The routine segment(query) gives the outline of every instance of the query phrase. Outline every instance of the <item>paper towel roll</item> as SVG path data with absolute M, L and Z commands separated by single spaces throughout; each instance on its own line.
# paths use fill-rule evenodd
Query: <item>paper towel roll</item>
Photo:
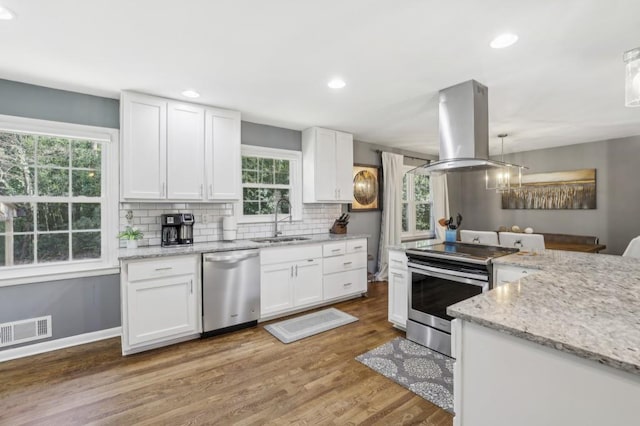
M 223 241 L 234 241 L 237 237 L 237 224 L 235 216 L 224 216 L 222 221 L 223 233 Z

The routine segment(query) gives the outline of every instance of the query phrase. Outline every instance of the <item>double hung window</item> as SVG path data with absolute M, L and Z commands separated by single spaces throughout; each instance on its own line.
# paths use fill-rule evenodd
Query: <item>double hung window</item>
M 300 219 L 302 207 L 301 198 L 301 152 L 242 145 L 242 200 L 241 205 L 238 209 L 241 222 L 265 222 L 272 221 L 277 201 L 282 198 L 286 198 L 290 204 L 282 203 L 278 213 L 282 213 L 292 215 L 293 219 Z
M 429 180 L 429 176 L 405 173 L 414 168 L 410 166 L 406 166 L 403 179 L 402 194 L 402 237 L 433 236 L 433 221 L 431 211 L 432 204 L 430 192 Z
M 44 128 L 39 120 L 0 119 L 0 270 L 6 270 L 57 266 L 56 270 L 46 269 L 47 273 L 73 270 L 72 265 L 103 266 L 112 263 L 115 235 L 114 214 L 117 210 L 117 201 L 113 195 L 114 187 L 117 195 L 117 174 L 108 169 L 112 154 L 117 133 L 113 130 L 92 128 L 56 123 Z

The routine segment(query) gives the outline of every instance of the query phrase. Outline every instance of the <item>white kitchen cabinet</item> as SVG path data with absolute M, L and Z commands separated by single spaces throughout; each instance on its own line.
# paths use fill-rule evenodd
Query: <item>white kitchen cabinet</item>
M 408 312 L 408 302 L 409 274 L 406 255 L 403 251 L 389 250 L 389 257 L 388 292 L 388 319 L 391 323 L 400 328 L 406 329 L 406 325 Z
M 121 282 L 122 312 L 122 350 L 124 355 L 173 343 L 179 341 L 198 337 L 201 330 L 200 301 L 200 288 L 199 257 L 195 255 L 158 259 L 125 261 L 122 265 Z
M 167 160 L 167 199 L 174 200 L 201 200 L 204 196 L 204 150 L 205 146 L 204 139 L 204 108 L 180 102 L 168 102 Z
M 122 146 L 121 153 L 121 191 L 123 199 L 161 199 L 166 198 L 166 157 L 167 133 L 167 103 L 164 99 L 128 92 L 123 92 L 121 99 Z
M 357 239 L 339 242 L 335 242 L 324 244 L 323 251 L 324 255 L 323 264 L 323 275 L 324 298 L 327 301 L 346 297 L 367 292 L 367 243 L 366 239 Z
M 123 92 L 121 101 L 122 121 L 122 167 L 121 172 L 122 198 L 127 200 L 198 201 L 231 201 L 240 199 L 241 156 L 240 149 L 240 113 L 128 92 Z
M 261 250 L 261 318 L 271 317 L 323 302 L 322 272 L 322 248 L 321 244 L 292 247 L 269 248 Z
M 537 269 L 525 268 L 512 265 L 494 264 L 493 268 L 494 284 L 494 288 L 498 287 L 505 284 L 516 281 L 539 272 Z
M 347 133 L 314 127 L 304 130 L 302 136 L 303 178 L 303 203 L 329 203 L 333 202 L 348 203 L 352 201 L 353 136 Z
M 205 143 L 206 196 L 205 198 L 212 201 L 229 201 L 241 199 L 241 121 L 239 112 L 219 109 L 206 108 Z

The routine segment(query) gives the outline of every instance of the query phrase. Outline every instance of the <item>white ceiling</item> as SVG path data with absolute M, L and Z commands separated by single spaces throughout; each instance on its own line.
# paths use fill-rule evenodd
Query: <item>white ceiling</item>
M 624 51 L 640 46 L 640 0 L 460 0 L 456 1 L 406 0 L 193 0 L 189 1 L 141 0 L 88 1 L 84 0 L 0 0 L 19 16 L 15 21 L 0 21 L 0 78 L 117 98 L 121 89 L 129 89 L 178 99 L 183 89 L 192 88 L 203 94 L 197 102 L 240 110 L 244 120 L 295 129 L 317 125 L 352 132 L 356 139 L 435 155 L 438 149 L 437 91 L 472 78 L 489 87 L 491 153 L 499 153 L 498 132 L 511 134 L 505 141 L 505 152 L 522 151 L 640 134 L 640 108 L 624 108 Z M 512 47 L 496 51 L 488 46 L 492 37 L 507 30 L 518 34 L 521 40 Z M 346 79 L 347 87 L 337 92 L 326 87 L 327 81 L 336 74 Z

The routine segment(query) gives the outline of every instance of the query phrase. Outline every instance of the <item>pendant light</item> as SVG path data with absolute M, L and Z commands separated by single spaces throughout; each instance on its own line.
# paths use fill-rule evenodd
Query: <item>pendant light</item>
M 485 186 L 487 190 L 494 190 L 499 193 L 508 192 L 511 188 L 511 169 L 517 168 L 518 172 L 517 179 L 517 187 L 521 187 L 522 176 L 521 172 L 523 167 L 521 166 L 512 165 L 504 162 L 504 138 L 508 136 L 507 133 L 497 135 L 501 140 L 501 159 L 500 161 L 504 166 L 497 169 L 490 175 L 489 170 L 485 170 Z
M 625 107 L 640 107 L 640 47 L 624 52 L 623 59 L 626 65 L 625 66 Z

